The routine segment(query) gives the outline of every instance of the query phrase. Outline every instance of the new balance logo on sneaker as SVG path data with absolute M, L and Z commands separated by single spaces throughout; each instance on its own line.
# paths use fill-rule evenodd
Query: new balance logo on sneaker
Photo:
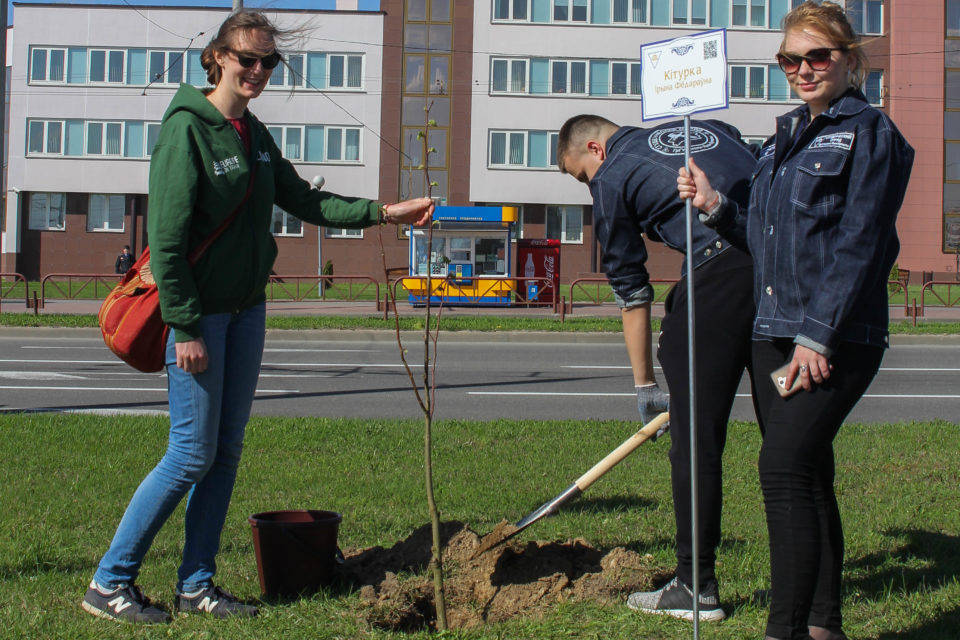
M 136 585 L 123 585 L 111 590 L 100 585 L 92 580 L 82 602 L 82 608 L 93 615 L 102 618 L 125 622 L 142 623 L 166 623 L 171 621 L 171 616 L 166 612 L 151 605 L 150 600 L 143 595 Z
M 205 613 L 220 618 L 225 618 L 234 616 L 249 617 L 257 615 L 258 609 L 254 606 L 242 603 L 234 596 L 221 588 L 211 585 L 199 591 L 191 593 L 177 593 L 175 600 L 175 610 L 181 613 Z
M 628 598 L 627 604 L 631 609 L 643 612 L 665 615 L 693 621 L 693 594 L 691 589 L 684 584 L 675 576 L 670 582 L 658 590 L 650 592 L 639 592 L 631 594 Z M 698 594 L 698 616 L 701 621 L 721 621 L 727 616 L 719 603 L 717 584 L 712 584 Z

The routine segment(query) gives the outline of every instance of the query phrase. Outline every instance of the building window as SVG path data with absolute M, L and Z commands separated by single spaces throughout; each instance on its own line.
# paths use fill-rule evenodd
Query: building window
M 587 63 L 584 61 L 552 61 L 552 75 L 551 92 L 557 94 L 587 94 Z
M 767 0 L 732 0 L 731 22 L 732 26 L 763 28 L 767 28 Z
M 641 96 L 641 65 L 637 63 L 612 62 L 610 65 L 610 95 L 624 95 Z
M 65 230 L 65 211 L 66 193 L 57 193 L 35 192 L 30 195 L 29 226 L 30 230 Z
M 327 88 L 358 89 L 362 88 L 363 68 L 363 57 L 359 55 L 351 55 L 331 54 L 327 56 L 328 64 L 328 73 Z
M 150 51 L 148 54 L 148 82 L 163 84 L 180 84 L 184 78 L 184 65 L 183 52 L 177 51 Z
M 582 244 L 583 218 L 583 211 L 581 206 L 546 206 L 546 238 L 551 239 L 559 239 L 562 243 L 577 244 Z
M 513 168 L 517 169 L 536 168 L 551 169 L 556 168 L 556 152 L 557 132 L 535 131 L 490 131 L 489 160 L 488 166 L 492 168 Z
M 89 49 L 88 53 L 89 57 L 89 83 L 124 83 L 125 50 L 118 50 Z
M 268 126 L 267 128 L 284 157 L 290 161 L 360 163 L 360 139 L 361 129 L 353 127 L 329 127 L 309 125 L 310 126 Z
M 495 93 L 526 93 L 528 85 L 527 72 L 527 60 L 494 59 L 492 63 L 492 79 L 491 90 Z
M 286 88 L 295 87 L 301 87 L 305 85 L 304 64 L 304 55 L 300 54 L 286 54 L 282 62 L 272 72 L 269 82 L 269 86 Z
M 112 194 L 90 194 L 88 203 L 87 232 L 102 231 L 111 231 L 122 232 L 124 227 L 125 196 Z
M 271 229 L 274 236 L 288 236 L 303 237 L 303 232 L 302 221 L 274 204 L 272 212 Z
M 41 48 L 37 47 L 31 49 L 30 81 L 39 83 L 43 82 L 60 83 L 65 82 L 66 61 L 66 49 Z
M 706 25 L 707 7 L 707 0 L 672 0 L 673 7 L 672 12 L 672 24 L 677 25 Z
M 648 7 L 649 0 L 613 0 L 612 5 L 612 22 L 616 24 L 624 23 L 647 24 L 649 12 Z
M 772 92 L 773 97 L 768 98 L 767 87 L 767 66 L 743 66 L 735 65 L 730 67 L 730 98 L 761 100 L 773 99 L 778 100 L 786 100 L 784 92 Z
M 122 145 L 122 122 L 86 122 L 86 156 L 120 156 Z
M 848 18 L 854 31 L 862 34 L 879 35 L 883 32 L 882 9 L 882 0 L 846 0 L 846 9 Z
M 960 37 L 960 0 L 947 0 L 946 9 L 946 37 L 953 38 Z
M 871 105 L 882 106 L 882 83 L 883 71 L 871 71 L 865 80 L 864 85 L 864 93 L 868 101 Z
M 553 20 L 556 22 L 588 22 L 588 0 L 553 0 Z
M 363 229 L 355 229 L 337 228 L 325 227 L 324 232 L 326 238 L 337 238 L 341 239 L 348 238 L 355 238 L 363 239 Z
M 63 141 L 64 121 L 28 120 L 27 155 L 63 155 Z
M 523 21 L 527 20 L 528 14 L 528 4 L 529 0 L 494 0 L 493 5 L 493 18 L 496 20 L 519 20 Z

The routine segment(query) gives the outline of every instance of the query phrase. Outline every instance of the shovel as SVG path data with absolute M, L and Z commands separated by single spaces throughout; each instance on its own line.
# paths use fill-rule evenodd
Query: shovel
M 669 414 L 665 412 L 660 414 L 605 457 L 580 477 L 564 491 L 513 525 L 505 522 L 498 526 L 489 534 L 483 538 L 473 557 L 477 556 L 507 541 L 537 521 L 556 512 L 560 506 L 579 495 L 643 443 L 655 435 L 669 420 Z

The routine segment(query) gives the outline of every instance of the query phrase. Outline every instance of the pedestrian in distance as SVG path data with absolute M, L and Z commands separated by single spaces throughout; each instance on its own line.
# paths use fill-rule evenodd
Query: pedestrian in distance
M 868 71 L 867 59 L 840 5 L 806 2 L 786 14 L 777 61 L 803 105 L 776 119 L 776 132 L 763 147 L 752 184 L 748 212 L 748 242 L 755 261 L 754 296 L 757 302 L 752 351 L 758 413 L 763 439 L 758 466 L 769 532 L 771 575 L 770 610 L 765 633 L 767 640 L 842 640 L 841 579 L 844 542 L 840 514 L 834 491 L 834 453 L 832 443 L 844 420 L 875 377 L 888 341 L 887 277 L 900 249 L 895 224 L 907 187 L 915 153 L 886 114 L 870 106 L 860 89 Z M 713 171 L 695 161 L 677 177 L 679 193 L 703 211 L 708 224 L 726 225 L 725 219 L 741 216 L 742 202 L 733 202 L 713 180 Z
M 657 591 L 630 594 L 627 605 L 636 610 L 693 620 L 693 581 L 687 309 L 689 276 L 685 272 L 666 298 L 657 355 L 671 395 L 659 388 L 653 370 L 650 312 L 654 293 L 646 267 L 647 253 L 643 235 L 681 252 L 692 251 L 695 275 L 697 422 L 699 453 L 699 619 L 722 620 L 726 615 L 721 605 L 715 567 L 721 532 L 722 479 L 721 459 L 726 440 L 727 423 L 741 378 L 749 363 L 750 331 L 754 310 L 751 288 L 753 263 L 745 250 L 744 220 L 735 220 L 719 231 L 694 222 L 691 246 L 687 247 L 685 206 L 674 191 L 677 172 L 684 162 L 684 123 L 673 121 L 650 128 L 621 127 L 598 115 L 580 115 L 567 120 L 558 134 L 559 169 L 588 185 L 593 199 L 594 226 L 602 252 L 603 267 L 621 311 L 625 342 L 634 378 L 640 415 L 645 424 L 669 406 L 671 442 L 670 452 L 672 488 L 676 527 L 677 566 L 673 578 Z M 745 204 L 756 156 L 737 130 L 721 122 L 707 120 L 691 123 L 691 153 L 716 173 L 733 199 Z
M 283 60 L 277 44 L 290 34 L 275 27 L 262 13 L 242 11 L 229 16 L 200 57 L 212 89 L 202 90 L 182 84 L 165 113 L 150 165 L 148 226 L 152 270 L 158 286 L 163 319 L 171 328 L 166 354 L 170 422 L 169 445 L 165 455 L 138 487 L 84 597 L 83 608 L 96 616 L 130 622 L 159 623 L 171 620 L 166 610 L 153 605 L 135 584 L 143 560 L 157 532 L 187 494 L 184 545 L 175 589 L 174 610 L 182 613 L 205 612 L 215 617 L 254 616 L 258 608 L 242 602 L 215 584 L 216 558 L 261 365 L 265 331 L 265 286 L 278 249 L 270 230 L 274 204 L 310 223 L 341 228 L 361 228 L 384 223 L 428 224 L 434 207 L 427 197 L 389 205 L 313 189 L 283 156 L 264 125 L 246 108 L 267 86 L 271 73 Z M 188 253 L 235 213 L 235 217 L 195 263 L 188 262 Z
M 129 244 L 124 246 L 120 254 L 117 258 L 115 264 L 115 273 L 122 275 L 124 274 L 133 266 L 135 259 L 131 252 Z

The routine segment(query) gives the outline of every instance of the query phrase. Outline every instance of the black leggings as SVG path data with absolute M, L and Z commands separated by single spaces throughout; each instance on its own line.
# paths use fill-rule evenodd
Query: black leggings
M 772 341 L 755 341 L 753 345 L 753 365 L 757 381 L 755 393 L 761 430 L 764 435 L 759 461 L 759 475 L 764 498 L 769 535 L 771 566 L 771 603 L 766 635 L 783 640 L 807 639 L 809 624 L 839 632 L 841 628 L 841 575 L 843 560 L 843 535 L 840 515 L 834 491 L 834 456 L 832 442 L 844 420 L 868 387 L 879 368 L 883 353 L 882 347 L 843 342 L 829 361 L 834 366 L 830 378 L 810 392 L 800 391 L 786 399 L 779 397 L 769 374 L 790 359 L 795 345 L 789 339 Z
M 729 416 L 743 372 L 749 368 L 754 307 L 752 289 L 752 262 L 749 255 L 732 247 L 695 270 L 695 299 L 697 412 L 699 497 L 698 522 L 700 531 L 699 560 L 699 579 L 701 588 L 706 588 L 715 580 L 716 549 L 721 539 L 722 474 L 721 466 Z M 692 585 L 692 544 L 690 494 L 689 397 L 687 336 L 687 279 L 683 277 L 671 291 L 665 304 L 666 314 L 662 322 L 658 357 L 670 391 L 671 437 L 670 457 L 677 546 L 677 577 L 687 585 Z

